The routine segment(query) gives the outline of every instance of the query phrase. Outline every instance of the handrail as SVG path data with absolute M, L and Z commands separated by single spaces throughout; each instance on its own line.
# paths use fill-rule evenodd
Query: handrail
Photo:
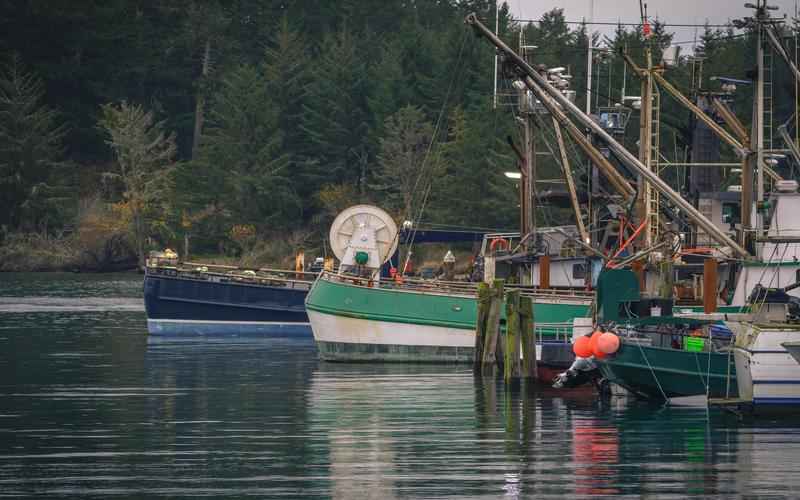
M 205 263 L 189 262 L 179 262 L 176 267 L 181 265 L 201 267 L 226 269 L 246 271 L 250 270 L 258 272 L 274 272 L 292 274 L 298 274 L 312 276 L 314 279 L 319 274 L 315 272 L 299 271 L 284 269 L 278 269 L 262 267 L 255 269 L 247 267 Z
M 293 271 L 280 271 L 284 274 L 283 276 L 258 274 L 260 270 L 251 274 L 244 274 L 240 272 L 230 272 L 224 273 L 212 271 L 203 271 L 196 269 L 184 267 L 166 266 L 148 266 L 148 272 L 168 276 L 171 271 L 176 276 L 186 278 L 209 280 L 211 278 L 221 278 L 232 281 L 243 282 L 248 282 L 256 284 L 281 283 L 294 285 L 299 284 L 306 286 L 310 286 L 314 280 L 306 279 L 293 279 L 285 275 L 300 274 Z M 218 267 L 224 268 L 229 268 L 232 266 Z
M 440 294 L 453 293 L 465 296 L 474 296 L 477 292 L 478 282 L 450 282 L 415 280 L 404 280 L 400 282 L 389 280 L 380 282 L 381 289 L 426 293 L 436 293 Z M 509 284 L 507 288 L 518 289 L 523 296 L 574 299 L 585 299 L 593 297 L 593 293 L 584 291 L 572 290 L 544 289 L 523 285 Z M 375 288 L 374 282 L 368 278 L 349 275 L 341 275 L 324 270 L 320 275 L 321 280 L 346 282 L 356 286 L 367 288 Z

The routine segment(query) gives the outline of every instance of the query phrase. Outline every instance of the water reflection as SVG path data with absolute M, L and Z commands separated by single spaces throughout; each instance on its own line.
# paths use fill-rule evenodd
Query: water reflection
M 498 380 L 474 377 L 468 367 L 332 364 L 319 362 L 310 340 L 257 338 L 168 340 L 147 337 L 143 312 L 96 308 L 41 312 L 0 312 L 0 496 L 56 498 L 194 498 L 206 496 L 281 498 L 577 498 L 593 496 L 732 498 L 737 496 L 791 498 L 800 487 L 794 459 L 800 455 L 800 425 L 789 419 L 748 421 L 696 408 L 670 408 L 628 401 L 599 402 L 590 392 L 561 392 L 523 382 L 508 387 Z M 44 295 L 28 288 L 23 297 Z M 84 283 L 84 290 L 107 286 Z M 70 288 L 53 283 L 49 290 Z

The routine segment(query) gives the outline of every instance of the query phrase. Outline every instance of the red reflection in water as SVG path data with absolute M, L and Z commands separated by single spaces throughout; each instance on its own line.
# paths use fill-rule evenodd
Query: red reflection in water
M 619 459 L 619 442 L 617 429 L 607 425 L 603 425 L 591 420 L 578 422 L 573 430 L 573 460 L 577 466 L 575 473 L 575 493 L 580 494 L 590 495 L 603 494 L 618 494 L 619 490 L 614 485 L 616 481 L 616 465 Z

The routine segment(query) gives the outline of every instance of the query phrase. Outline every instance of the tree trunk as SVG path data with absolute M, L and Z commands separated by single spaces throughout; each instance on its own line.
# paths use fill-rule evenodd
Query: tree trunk
M 197 157 L 199 147 L 201 138 L 204 121 L 204 112 L 206 101 L 205 94 L 205 90 L 202 84 L 198 90 L 196 104 L 192 156 L 193 159 Z M 204 51 L 201 84 L 205 83 L 210 71 L 211 40 L 209 38 L 206 42 Z
M 145 269 L 144 237 L 141 216 L 138 210 L 133 213 L 134 223 L 135 240 L 139 269 Z

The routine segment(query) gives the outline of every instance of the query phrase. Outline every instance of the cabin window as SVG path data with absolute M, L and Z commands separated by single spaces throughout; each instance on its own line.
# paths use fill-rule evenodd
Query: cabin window
M 573 265 L 572 270 L 572 279 L 585 279 L 587 270 L 585 263 L 578 263 Z
M 795 273 L 795 283 L 796 283 L 800 282 L 800 269 L 797 269 Z

